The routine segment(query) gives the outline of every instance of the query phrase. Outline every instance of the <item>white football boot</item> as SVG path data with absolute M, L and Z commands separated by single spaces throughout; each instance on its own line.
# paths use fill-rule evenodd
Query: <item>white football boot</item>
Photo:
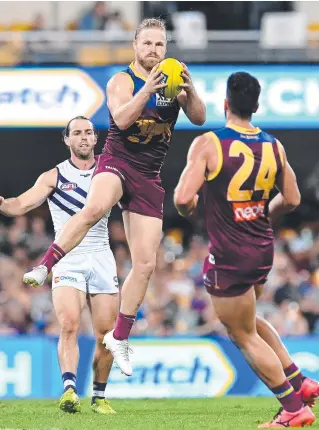
M 23 278 L 23 282 L 35 288 L 38 288 L 42 286 L 46 280 L 48 273 L 47 267 L 43 265 L 38 265 L 40 266 L 35 267 L 29 272 L 24 274 Z
M 106 346 L 104 347 L 111 352 L 113 356 L 114 361 L 123 373 L 128 376 L 132 376 L 132 367 L 129 358 L 129 353 L 133 351 L 129 347 L 128 340 L 118 340 L 113 337 L 114 330 L 111 331 L 104 336 L 102 343 Z

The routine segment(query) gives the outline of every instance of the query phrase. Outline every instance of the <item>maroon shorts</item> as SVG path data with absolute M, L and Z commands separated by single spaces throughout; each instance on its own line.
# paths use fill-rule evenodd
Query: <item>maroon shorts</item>
M 224 297 L 234 297 L 239 296 L 245 293 L 253 286 L 257 284 L 263 284 L 267 281 L 267 277 L 271 268 L 271 266 L 258 269 L 248 275 L 242 273 L 240 269 L 234 270 L 226 270 L 212 263 L 209 256 L 204 260 L 203 271 L 204 284 L 208 293 L 215 296 Z
M 123 196 L 119 203 L 121 209 L 147 216 L 163 219 L 163 205 L 165 192 L 162 186 L 160 176 L 158 175 L 154 178 L 150 178 L 135 169 L 124 160 L 110 155 L 102 154 L 97 157 L 97 164 L 93 176 L 105 172 L 110 172 L 115 174 L 121 179 L 123 188 Z

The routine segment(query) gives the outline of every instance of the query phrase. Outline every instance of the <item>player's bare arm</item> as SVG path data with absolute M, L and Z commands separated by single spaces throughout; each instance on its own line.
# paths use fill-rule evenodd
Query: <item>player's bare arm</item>
M 273 198 L 269 205 L 269 216 L 273 224 L 284 214 L 293 210 L 299 206 L 301 198 L 295 174 L 287 159 L 285 151 L 280 143 L 281 152 L 282 151 L 284 164 L 283 169 L 276 182 L 276 186 L 280 192 Z
M 33 187 L 28 190 L 24 193 L 17 197 L 13 198 L 4 199 L 3 197 L 0 197 L 0 213 L 6 216 L 11 217 L 23 215 L 28 212 L 40 206 L 47 198 L 51 193 L 56 185 L 57 179 L 57 168 L 52 169 L 52 170 L 45 172 L 39 176 Z
M 179 213 L 183 216 L 189 216 L 193 215 L 196 209 L 199 197 L 197 193 L 205 181 L 207 172 L 214 171 L 217 160 L 216 159 L 216 152 L 214 144 L 208 133 L 195 138 L 190 148 L 187 159 L 187 164 L 182 174 L 174 194 L 174 203 Z
M 182 76 L 185 82 L 179 86 L 184 89 L 181 92 L 177 97 L 180 105 L 187 116 L 192 123 L 200 126 L 204 124 L 206 120 L 206 107 L 204 103 L 199 96 L 193 84 L 190 73 L 188 69 L 184 63 L 180 63 L 183 65 L 184 69 Z
M 133 85 L 131 77 L 124 73 L 117 73 L 108 83 L 106 92 L 107 92 L 108 107 L 117 126 L 122 130 L 129 128 L 140 116 L 146 104 L 153 93 L 166 86 L 166 84 L 161 84 L 162 76 L 162 72 L 157 69 L 159 65 L 155 65 L 151 71 L 145 84 L 137 93 L 133 98 Z

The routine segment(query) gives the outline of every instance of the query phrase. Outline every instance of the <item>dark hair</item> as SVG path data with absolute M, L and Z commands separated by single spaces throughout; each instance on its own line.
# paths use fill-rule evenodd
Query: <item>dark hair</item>
M 256 112 L 258 105 L 258 99 L 260 94 L 261 88 L 259 83 L 257 79 L 253 76 L 246 72 L 237 72 L 230 75 L 227 81 L 227 97 L 230 111 L 235 115 L 242 119 L 251 119 L 252 114 Z
M 96 136 L 98 135 L 97 130 L 96 130 L 94 125 L 89 118 L 88 118 L 84 116 L 77 116 L 73 118 L 68 122 L 68 123 L 66 127 L 62 132 L 63 140 L 65 136 L 66 137 L 69 137 L 70 128 L 71 122 L 78 119 L 90 121 L 91 122 L 93 127 L 93 131 Z
M 136 40 L 140 32 L 145 29 L 159 29 L 165 32 L 166 38 L 167 40 L 167 36 L 166 23 L 163 19 L 157 18 L 147 18 L 142 21 L 141 22 L 137 28 L 135 34 L 135 40 Z

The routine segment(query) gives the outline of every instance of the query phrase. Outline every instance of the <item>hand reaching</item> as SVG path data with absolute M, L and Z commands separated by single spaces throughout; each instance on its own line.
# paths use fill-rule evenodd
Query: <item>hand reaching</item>
M 181 74 L 182 78 L 183 76 L 184 84 L 180 84 L 179 87 L 183 89 L 186 93 L 194 91 L 194 86 L 191 77 L 190 73 L 187 67 L 184 63 L 181 63 L 184 69 L 184 70 Z
M 142 92 L 146 92 L 152 94 L 163 88 L 164 88 L 168 85 L 166 83 L 162 84 L 161 82 L 163 79 L 163 75 L 161 70 L 158 70 L 158 64 L 153 67 L 144 85 L 141 90 Z

